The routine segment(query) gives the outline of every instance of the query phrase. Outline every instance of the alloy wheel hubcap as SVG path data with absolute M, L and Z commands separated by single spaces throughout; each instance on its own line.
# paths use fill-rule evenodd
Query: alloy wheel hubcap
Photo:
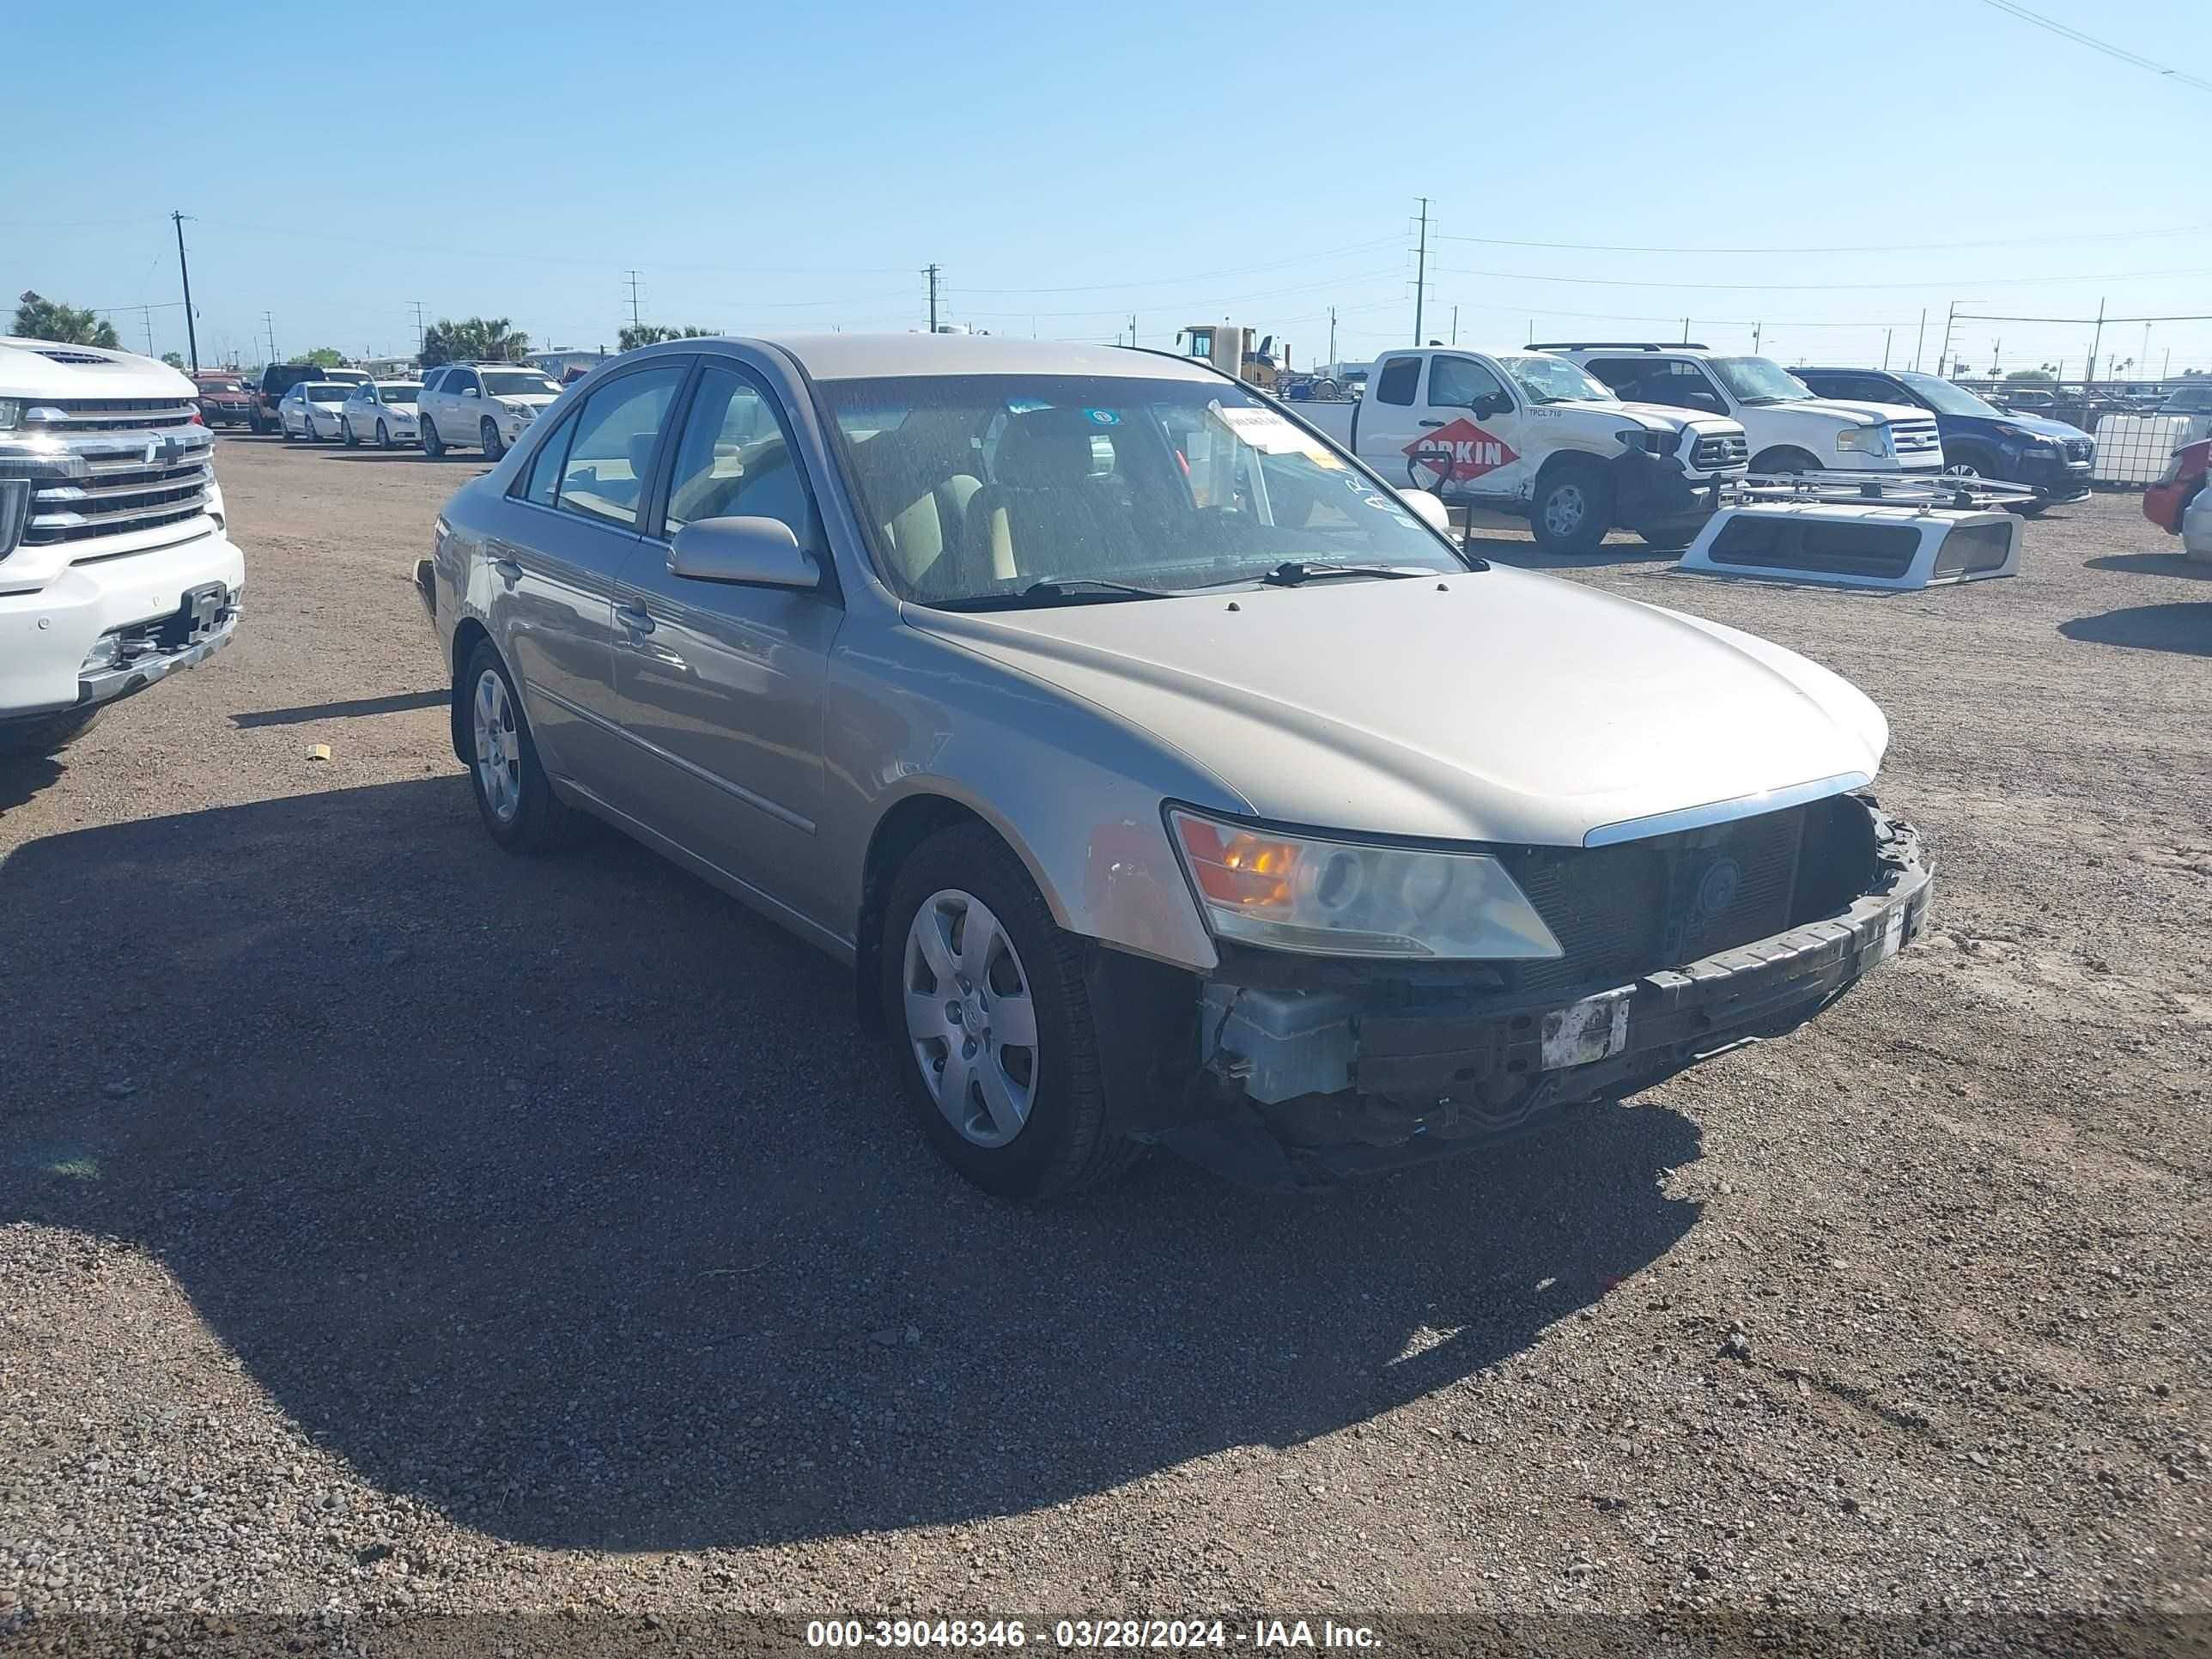
M 1547 501 L 1545 514 L 1547 527 L 1556 536 L 1571 536 L 1578 526 L 1585 513 L 1584 497 L 1580 486 L 1570 484 L 1553 491 Z
M 495 671 L 487 670 L 479 678 L 472 703 L 477 774 L 486 800 L 496 819 L 503 824 L 514 822 L 520 801 L 520 742 L 514 710 L 503 680 Z
M 947 889 L 932 895 L 918 909 L 908 932 L 902 981 L 909 1043 L 925 1085 L 949 1124 L 970 1144 L 987 1148 L 1004 1147 L 1022 1130 L 1034 1105 L 1040 1060 L 1036 1015 L 1030 979 L 1000 919 L 977 898 L 962 890 Z

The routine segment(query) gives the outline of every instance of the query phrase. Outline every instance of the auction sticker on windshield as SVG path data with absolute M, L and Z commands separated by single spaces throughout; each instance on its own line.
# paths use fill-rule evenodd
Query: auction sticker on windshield
M 1267 409 L 1246 407 L 1227 408 L 1216 404 L 1209 406 L 1207 416 L 1231 431 L 1242 443 L 1267 454 L 1297 454 L 1327 467 L 1338 468 L 1342 465 L 1325 447 L 1279 415 Z

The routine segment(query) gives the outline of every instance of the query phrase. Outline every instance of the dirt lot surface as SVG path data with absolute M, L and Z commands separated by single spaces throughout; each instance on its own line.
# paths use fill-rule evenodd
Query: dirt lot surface
M 2090 1611 L 2148 1638 L 2212 1605 L 2207 1534 L 2212 1336 L 2212 568 L 2186 566 L 2118 495 L 2033 524 L 2020 579 L 1894 598 L 1698 581 L 1634 545 L 1607 545 L 1574 578 L 1740 625 L 1803 650 L 1869 689 L 1894 726 L 1882 799 L 1925 829 L 1939 865 L 1933 934 L 1821 1019 L 1516 1150 L 1297 1202 L 1252 1196 L 1164 1161 L 1081 1206 L 1030 1214 L 968 1190 L 915 1139 L 835 968 L 688 877 L 611 836 L 551 862 L 507 858 L 483 836 L 446 735 L 441 672 L 404 573 L 443 495 L 483 465 L 223 438 L 218 459 L 251 575 L 241 641 L 212 664 L 118 710 L 60 762 L 0 766 L 0 1627 L 23 1641 L 67 1613 L 227 1614 L 570 1609 L 627 1632 L 714 1611 L 984 1613 L 1784 1610 L 1891 1614 L 1964 1650 L 2010 1644 L 2021 1612 Z M 1480 550 L 1537 563 L 1525 536 L 1498 531 Z

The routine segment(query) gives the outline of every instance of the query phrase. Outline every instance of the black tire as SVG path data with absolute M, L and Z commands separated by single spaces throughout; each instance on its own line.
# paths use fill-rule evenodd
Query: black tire
M 262 416 L 257 412 L 248 416 L 247 423 L 252 433 L 256 435 L 265 435 L 266 427 Z
M 343 445 L 347 447 L 358 447 L 358 442 L 349 419 L 342 414 L 339 422 Z
M 979 823 L 942 830 L 916 848 L 896 873 L 884 915 L 879 989 L 892 1060 L 913 1116 L 932 1146 L 955 1170 L 977 1186 L 1000 1197 L 1028 1200 L 1054 1200 L 1099 1186 L 1121 1175 L 1143 1154 L 1142 1145 L 1109 1132 L 1097 1035 L 1083 976 L 1081 943 L 1059 928 L 1023 864 L 996 835 Z M 948 889 L 974 896 L 998 918 L 1026 977 L 1037 1029 L 1034 1096 L 1027 1120 L 1005 1145 L 988 1148 L 966 1139 L 950 1124 L 924 1079 L 916 1043 L 909 1037 L 906 1014 L 907 945 L 911 923 L 927 900 Z
M 52 756 L 61 751 L 90 728 L 105 710 L 100 708 L 67 711 L 36 720 L 0 724 L 0 758 Z
M 426 454 L 433 459 L 443 458 L 446 445 L 432 422 L 425 416 L 420 424 L 422 447 Z
M 388 451 L 397 447 L 390 435 L 387 424 L 384 418 L 380 418 L 377 423 L 376 433 L 377 445 L 380 449 Z
M 280 415 L 277 420 L 277 427 L 281 441 L 287 443 L 294 441 L 294 438 L 287 421 Z
M 479 428 L 480 445 L 486 459 L 495 461 L 504 454 L 504 446 L 495 423 L 488 416 L 481 420 Z
M 479 641 L 454 684 L 454 728 L 466 738 L 473 727 L 473 700 L 485 675 L 495 675 L 502 685 L 513 722 L 504 727 L 514 734 L 518 751 L 514 769 L 519 781 L 519 802 L 512 815 L 503 817 L 489 799 L 481 766 L 471 763 L 469 774 L 473 794 L 488 833 L 504 851 L 529 854 L 554 851 L 574 842 L 579 828 L 579 814 L 555 796 L 540 763 L 514 681 L 489 640 Z
M 1748 469 L 1749 473 L 1754 475 L 1784 475 L 1814 472 L 1825 470 L 1820 461 L 1808 452 L 1790 446 L 1778 446 L 1762 452 L 1753 459 Z
M 1557 556 L 1582 556 L 1595 551 L 1613 525 L 1613 502 L 1611 482 L 1595 463 L 1569 461 L 1557 465 L 1539 480 L 1530 507 L 1530 524 L 1539 549 Z

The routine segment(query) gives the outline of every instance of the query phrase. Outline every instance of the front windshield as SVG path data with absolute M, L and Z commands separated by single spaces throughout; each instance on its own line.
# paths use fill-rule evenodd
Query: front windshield
M 559 388 L 543 375 L 533 374 L 488 372 L 483 376 L 486 393 L 491 397 L 557 396 Z
M 1749 404 L 1765 404 L 1814 398 L 1812 391 L 1776 362 L 1763 357 L 1715 357 L 1706 361 L 1739 401 Z
M 2004 413 L 1969 392 L 1936 376 L 1917 372 L 1902 371 L 1896 377 L 1919 396 L 1926 404 L 1938 413 L 2002 419 Z
M 422 387 L 416 384 L 385 385 L 376 388 L 376 395 L 384 404 L 397 405 L 413 405 Z
M 819 392 L 847 454 L 846 470 L 886 583 L 907 599 L 947 607 L 1048 602 L 1035 584 L 1127 584 L 1162 592 L 1255 582 L 1288 565 L 1356 565 L 1457 574 L 1469 568 L 1397 498 L 1323 442 L 1241 388 L 1209 380 L 1021 375 L 966 375 L 824 381 Z
M 1499 359 L 1533 403 L 1547 404 L 1566 401 L 1585 401 L 1611 404 L 1619 401 L 1614 392 L 1576 365 L 1562 358 L 1538 356 L 1508 356 Z

